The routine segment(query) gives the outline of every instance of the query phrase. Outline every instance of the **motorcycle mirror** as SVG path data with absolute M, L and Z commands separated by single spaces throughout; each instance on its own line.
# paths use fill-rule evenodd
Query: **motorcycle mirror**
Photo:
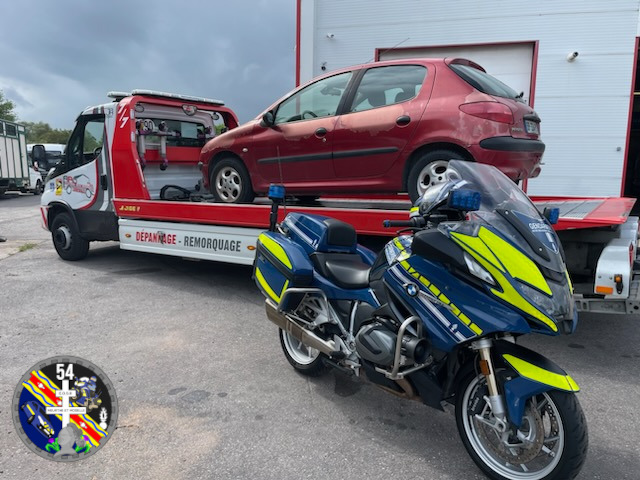
M 555 207 L 551 208 L 552 207 L 545 207 L 543 212 L 543 216 L 548 220 L 551 225 L 556 225 L 559 219 L 559 212 L 560 214 L 559 208 Z

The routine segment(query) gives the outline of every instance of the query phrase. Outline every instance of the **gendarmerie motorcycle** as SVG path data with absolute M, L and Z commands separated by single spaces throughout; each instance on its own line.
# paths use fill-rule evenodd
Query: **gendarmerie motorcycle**
M 574 380 L 552 361 L 516 343 L 520 336 L 531 333 L 554 335 L 573 333 L 578 320 L 561 245 L 551 225 L 553 209 L 540 213 L 526 195 L 495 167 L 452 159 L 441 183 L 428 188 L 412 209 L 407 222 L 387 222 L 388 227 L 406 227 L 377 254 L 358 244 L 354 227 L 333 218 L 290 212 L 280 225 L 276 225 L 278 203 L 285 197 L 281 187 L 274 186 L 271 228 L 259 236 L 254 271 L 255 281 L 265 296 L 267 317 L 278 326 L 281 345 L 288 362 L 302 374 L 316 376 L 332 367 L 362 377 L 392 393 L 441 409 L 445 401 L 454 405 L 459 436 L 472 459 L 489 478 L 517 480 L 574 479 L 584 463 L 588 444 L 587 425 L 575 393 L 580 389 Z

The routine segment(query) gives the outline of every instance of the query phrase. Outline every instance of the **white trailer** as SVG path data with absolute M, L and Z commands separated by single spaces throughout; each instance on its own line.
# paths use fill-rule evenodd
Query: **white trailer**
M 622 195 L 636 199 L 640 194 L 640 77 L 637 73 L 640 30 L 640 0 L 601 1 L 597 0 L 565 0 L 561 2 L 470 0 L 434 0 L 427 2 L 419 0 L 297 0 L 296 81 L 301 83 L 328 71 L 375 60 L 418 57 L 464 57 L 477 62 L 491 74 L 523 93 L 523 97 L 542 117 L 542 139 L 546 145 L 541 175 L 522 185 L 528 194 L 540 201 L 560 205 L 561 219 L 569 227 L 559 233 L 566 251 L 567 263 L 575 281 L 577 306 L 581 310 L 640 314 L 640 276 L 637 271 L 638 218 L 629 216 L 634 201 L 619 201 Z
M 29 188 L 30 184 L 30 177 L 29 166 L 27 160 L 25 131 L 25 127 L 16 123 L 3 120 L 0 120 L 0 195 L 4 194 L 7 190 L 24 190 Z

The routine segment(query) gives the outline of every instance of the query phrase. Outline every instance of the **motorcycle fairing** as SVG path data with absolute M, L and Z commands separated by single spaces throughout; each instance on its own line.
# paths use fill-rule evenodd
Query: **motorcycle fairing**
M 490 333 L 508 331 L 517 335 L 528 333 L 532 330 L 524 317 L 499 301 L 487 296 L 483 291 L 464 282 L 440 264 L 412 254 L 410 258 L 396 263 L 385 272 L 384 277 L 385 283 L 407 307 L 421 317 L 434 347 L 442 351 L 449 352 L 459 344 Z M 412 297 L 408 292 L 412 285 L 417 286 L 418 293 Z
M 502 340 L 495 342 L 495 352 L 503 361 L 505 365 L 510 367 L 518 376 L 504 383 L 504 391 L 510 420 L 519 427 L 521 423 L 526 401 L 534 395 L 555 389 L 568 392 L 578 392 L 580 389 L 576 382 L 561 368 L 549 359 L 525 347 Z
M 552 292 L 544 276 L 536 264 L 526 255 L 510 243 L 486 227 L 480 226 L 477 231 L 476 235 L 469 235 L 453 231 L 449 232 L 452 239 L 488 271 L 497 283 L 498 288 L 487 287 L 493 295 L 512 305 L 540 324 L 543 328 L 557 334 L 559 330 L 555 320 L 546 314 L 525 296 L 518 285 L 518 281 L 525 283 L 550 296 Z

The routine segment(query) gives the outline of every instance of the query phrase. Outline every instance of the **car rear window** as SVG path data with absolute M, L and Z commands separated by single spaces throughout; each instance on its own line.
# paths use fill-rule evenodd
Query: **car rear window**
M 468 65 L 458 64 L 449 64 L 450 68 L 462 79 L 475 88 L 483 93 L 504 98 L 508 98 L 521 101 L 521 95 L 511 88 L 494 77 L 482 71 Z

